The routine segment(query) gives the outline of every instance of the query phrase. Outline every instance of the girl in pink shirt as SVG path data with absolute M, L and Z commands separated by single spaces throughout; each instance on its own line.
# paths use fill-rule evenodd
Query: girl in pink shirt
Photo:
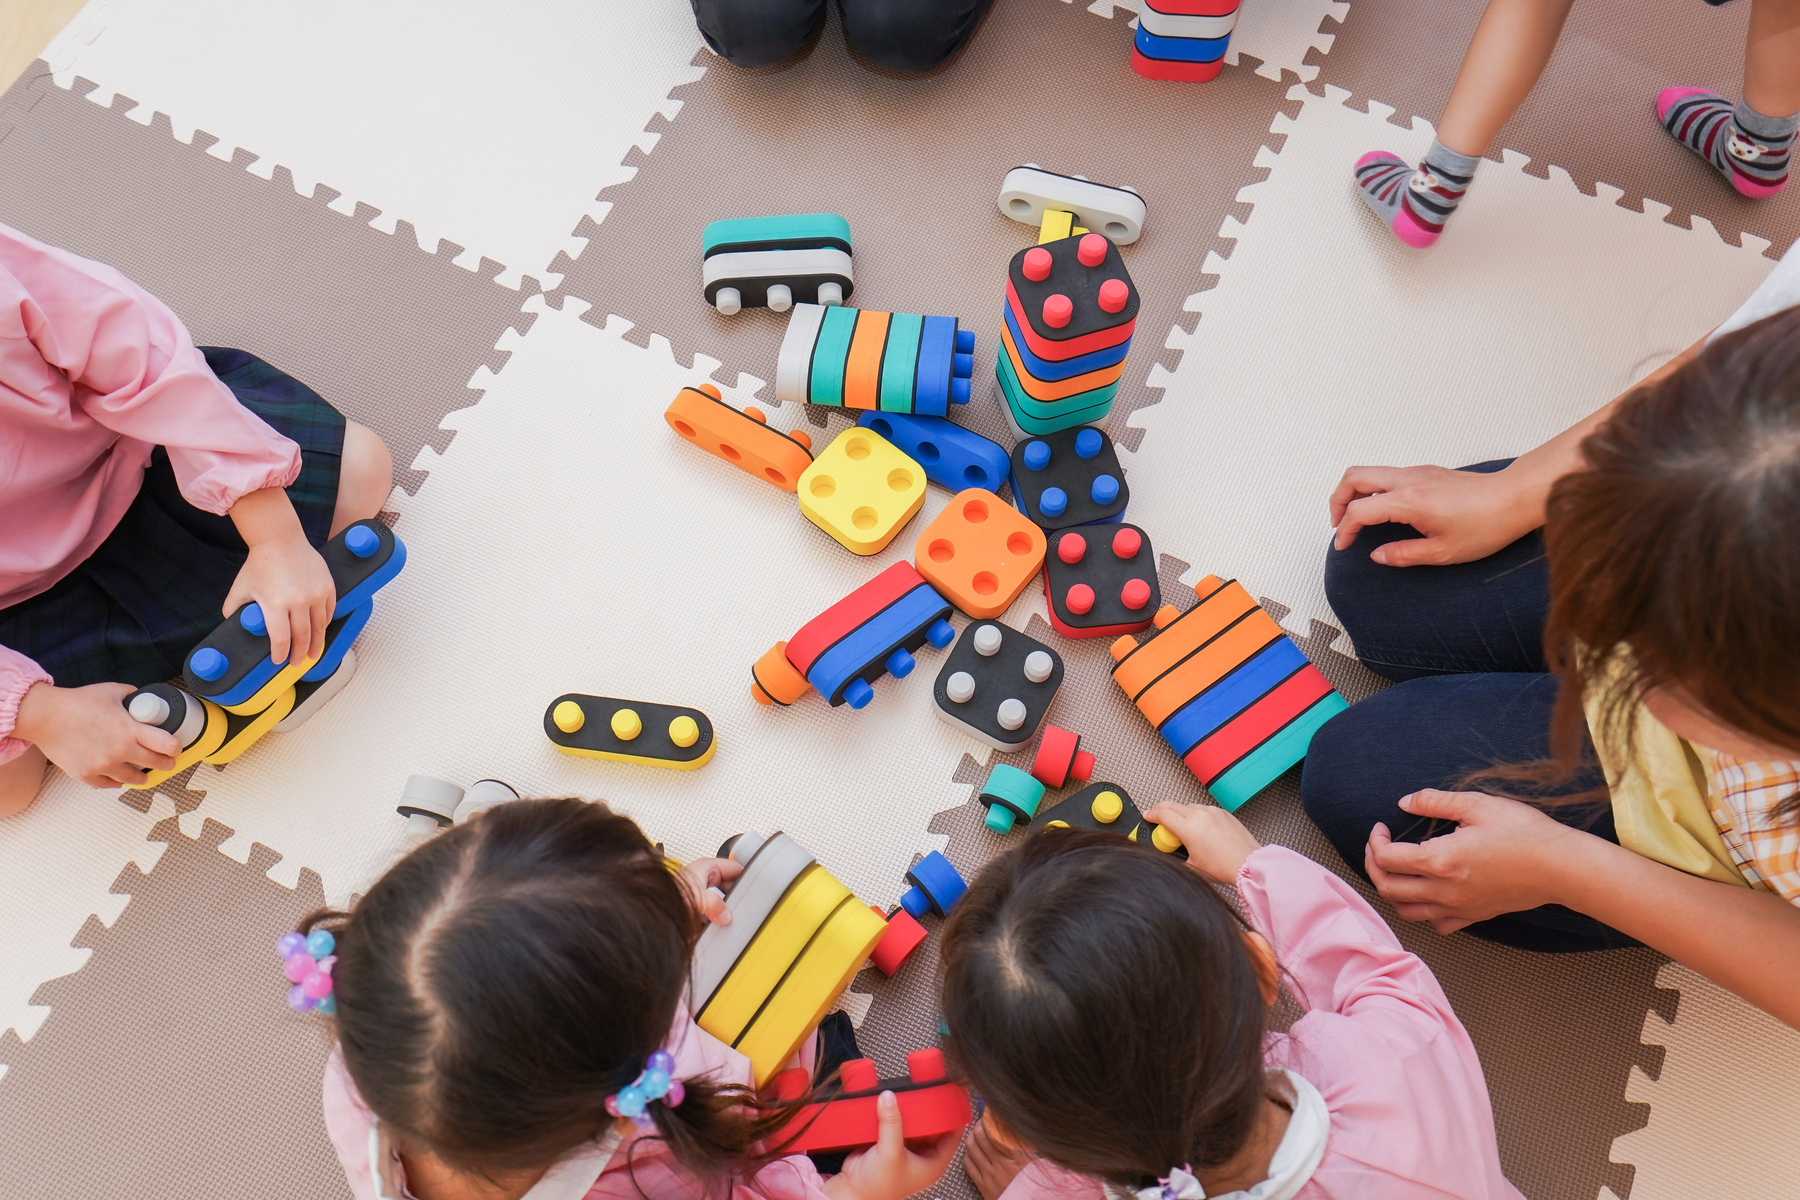
M 324 1121 L 356 1200 L 762 1200 L 900 1200 L 938 1180 L 956 1150 L 960 1134 L 908 1149 L 892 1096 L 881 1098 L 881 1143 L 847 1159 L 842 1172 L 827 1181 L 804 1155 L 771 1159 L 760 1143 L 791 1114 L 756 1102 L 748 1059 L 695 1026 L 683 1004 L 694 943 L 707 920 L 730 920 L 712 886 L 738 875 L 739 864 L 719 859 L 698 860 L 675 874 L 632 821 L 600 804 L 564 799 L 514 801 L 495 806 L 425 842 L 393 867 L 349 913 L 317 912 L 302 925 L 309 937 L 331 933 L 329 1009 L 339 1038 L 324 1081 Z
M 169 767 L 178 747 L 172 734 L 131 720 L 119 703 L 135 686 L 172 677 L 190 648 L 224 617 L 252 599 L 262 606 L 274 652 L 284 660 L 290 647 L 317 655 L 335 598 L 328 569 L 314 548 L 355 520 L 374 516 L 391 488 L 391 463 L 379 437 L 344 418 L 311 390 L 245 351 L 197 347 L 172 311 L 116 272 L 0 225 L 0 597 L 0 818 L 30 806 L 49 760 L 93 787 L 116 786 L 137 778 L 141 769 Z
M 986 1200 L 1100 1197 L 1102 1182 L 1144 1200 L 1523 1200 L 1501 1172 L 1488 1094 L 1475 1050 L 1432 974 L 1349 886 L 1317 864 L 1281 846 L 1261 847 L 1236 818 L 1218 807 L 1160 804 L 1145 815 L 1180 835 L 1189 863 L 1109 833 L 1048 828 L 988 865 L 947 920 L 941 946 L 950 1052 L 987 1103 L 986 1117 L 969 1140 L 966 1169 Z M 1282 982 L 1307 1011 L 1284 1035 L 1269 1032 L 1266 1018 Z M 1210 885 L 1236 883 L 1248 922 Z

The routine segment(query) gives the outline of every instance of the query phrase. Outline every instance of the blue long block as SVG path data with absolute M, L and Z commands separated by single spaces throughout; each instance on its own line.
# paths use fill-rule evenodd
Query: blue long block
M 921 465 L 928 479 L 956 493 L 968 488 L 981 488 L 996 492 L 1009 477 L 1010 457 L 1007 451 L 988 439 L 959 426 L 945 418 L 866 410 L 859 418 L 859 426 L 872 429 Z
M 248 700 L 275 676 L 287 663 L 275 663 L 264 654 L 264 658 L 235 685 L 221 694 L 207 696 L 206 699 L 222 706 L 236 705 Z
M 1116 365 L 1124 360 L 1134 339 L 1129 338 L 1117 345 L 1068 359 L 1054 362 L 1038 358 L 1029 350 L 1010 303 L 1003 304 L 1003 317 L 1010 330 L 1013 343 L 1019 352 L 1021 360 L 1030 374 L 1036 379 L 1047 383 L 1065 380 L 1078 375 Z M 1000 347 L 1003 356 L 1005 347 Z
M 1208 63 L 1220 60 L 1228 48 L 1230 36 L 1208 39 L 1198 39 L 1157 37 L 1141 27 L 1135 33 L 1135 43 L 1138 50 L 1147 57 L 1166 61 Z
M 372 599 L 332 623 L 338 626 L 335 630 L 328 629 L 327 641 L 320 660 L 300 677 L 302 682 L 317 682 L 331 676 L 338 668 L 344 656 L 360 634 L 372 615 L 374 605 Z
M 1349 706 L 1348 702 L 1334 690 L 1322 698 L 1291 723 L 1241 760 L 1206 787 L 1209 793 L 1225 810 L 1234 812 L 1283 773 L 1304 758 L 1313 735 L 1322 724 Z
M 835 644 L 818 657 L 807 674 L 808 683 L 834 706 L 844 703 L 843 690 L 873 665 L 886 663 L 893 651 L 916 638 L 915 645 L 924 643 L 926 630 L 936 621 L 947 618 L 952 610 L 950 605 L 930 584 L 922 584 L 896 601 Z
M 394 541 L 394 551 L 387 561 L 375 572 L 362 582 L 338 598 L 333 613 L 334 618 L 341 617 L 357 609 L 365 607 L 376 592 L 398 574 L 406 562 L 407 554 L 405 543 L 396 537 Z
M 915 378 L 914 413 L 922 415 L 945 417 L 953 397 L 953 375 L 957 350 L 957 323 L 953 317 L 925 315 L 921 334 Z M 966 389 L 960 402 L 967 403 Z
M 1257 699 L 1307 663 L 1307 658 L 1289 638 L 1280 635 L 1276 640 L 1168 718 L 1159 731 L 1178 757 L 1184 756 L 1203 739 L 1222 727 Z

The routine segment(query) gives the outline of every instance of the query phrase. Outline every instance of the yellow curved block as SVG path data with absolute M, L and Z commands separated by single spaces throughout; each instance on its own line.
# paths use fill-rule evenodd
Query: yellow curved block
M 872 556 L 885 548 L 922 505 L 926 481 L 923 469 L 904 453 L 868 428 L 852 427 L 843 431 L 800 476 L 796 495 L 804 515 L 855 554 Z
M 290 713 L 296 702 L 296 691 L 291 685 L 285 692 L 280 694 L 270 706 L 231 732 L 215 751 L 202 757 L 204 761 L 220 766 L 235 759 Z M 238 722 L 232 721 L 232 725 L 237 726 Z
M 815 863 L 794 882 L 696 1019 L 701 1028 L 728 1044 L 734 1044 L 834 911 L 850 896 L 848 888 Z
M 273 703 L 283 689 L 290 689 L 305 672 L 318 662 L 319 658 L 309 658 L 291 662 L 282 668 L 254 694 L 244 701 L 234 705 L 226 706 L 226 711 L 236 715 L 250 715 L 262 713 Z
M 219 749 L 227 735 L 229 723 L 224 709 L 209 701 L 191 696 L 190 701 L 202 704 L 206 715 L 206 723 L 200 736 L 177 756 L 174 768 L 147 772 L 141 782 L 126 786 L 139 789 L 151 788 L 170 778 Z
M 823 924 L 747 1029 L 733 1044 L 751 1060 L 756 1086 L 762 1087 L 788 1062 L 810 1031 L 815 1028 L 864 964 L 887 928 L 881 915 L 849 895 Z

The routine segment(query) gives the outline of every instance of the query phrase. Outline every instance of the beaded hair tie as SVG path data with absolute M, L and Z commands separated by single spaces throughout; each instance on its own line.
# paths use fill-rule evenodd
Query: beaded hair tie
M 680 1080 L 673 1077 L 675 1059 L 668 1051 L 659 1049 L 649 1056 L 645 1068 L 634 1082 L 605 1100 L 605 1108 L 614 1117 L 630 1117 L 639 1128 L 649 1128 L 655 1123 L 648 1111 L 648 1103 L 659 1101 L 672 1108 L 680 1105 L 685 1097 L 685 1087 Z
M 286 1003 L 296 1012 L 315 1011 L 324 1015 L 333 1015 L 336 1010 L 332 972 L 336 960 L 334 935 L 326 930 L 316 930 L 309 934 L 290 932 L 278 938 L 277 951 L 283 960 L 283 974 L 292 985 Z

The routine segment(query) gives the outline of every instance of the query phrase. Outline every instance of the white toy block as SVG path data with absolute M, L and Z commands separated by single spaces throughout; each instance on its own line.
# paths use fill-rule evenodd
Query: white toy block
M 1028 225 L 1042 225 L 1045 210 L 1073 212 L 1079 225 L 1103 234 L 1118 245 L 1135 242 L 1141 234 L 1147 210 L 1143 198 L 1129 188 L 1107 186 L 1073 176 L 1062 175 L 1031 166 L 1018 166 L 1006 173 L 996 204 L 1004 215 Z
M 779 350 L 776 374 L 776 400 L 781 403 L 805 404 L 807 400 L 811 358 L 824 318 L 825 306 L 803 303 L 795 305 Z
M 1163 13 L 1147 5 L 1139 13 L 1140 26 L 1147 32 L 1158 37 L 1211 40 L 1229 36 L 1235 28 L 1238 10 L 1219 16 L 1206 16 Z
M 410 837 L 424 838 L 453 823 L 457 806 L 463 800 L 464 789 L 447 781 L 424 775 L 411 775 L 404 786 L 400 804 L 396 808 L 397 813 L 407 819 L 406 832 Z
M 356 656 L 353 648 L 345 651 L 337 669 L 324 680 L 313 683 L 303 682 L 296 684 L 297 701 L 289 714 L 271 728 L 271 732 L 280 733 L 291 732 L 304 724 L 344 688 L 356 671 Z
M 846 283 L 853 286 L 854 278 L 851 254 L 832 246 L 818 248 L 739 251 L 714 254 L 703 259 L 703 294 L 710 296 L 720 312 L 729 315 L 747 305 L 763 305 L 779 312 L 793 306 L 796 288 L 802 296 L 816 294 L 822 304 L 841 303 Z
M 733 918 L 729 925 L 709 924 L 696 943 L 690 976 L 690 1011 L 698 1015 L 710 1000 L 791 885 L 815 860 L 811 853 L 779 831 L 757 845 L 727 896 L 727 908 Z M 738 848 L 734 846 L 733 857 L 737 858 Z

